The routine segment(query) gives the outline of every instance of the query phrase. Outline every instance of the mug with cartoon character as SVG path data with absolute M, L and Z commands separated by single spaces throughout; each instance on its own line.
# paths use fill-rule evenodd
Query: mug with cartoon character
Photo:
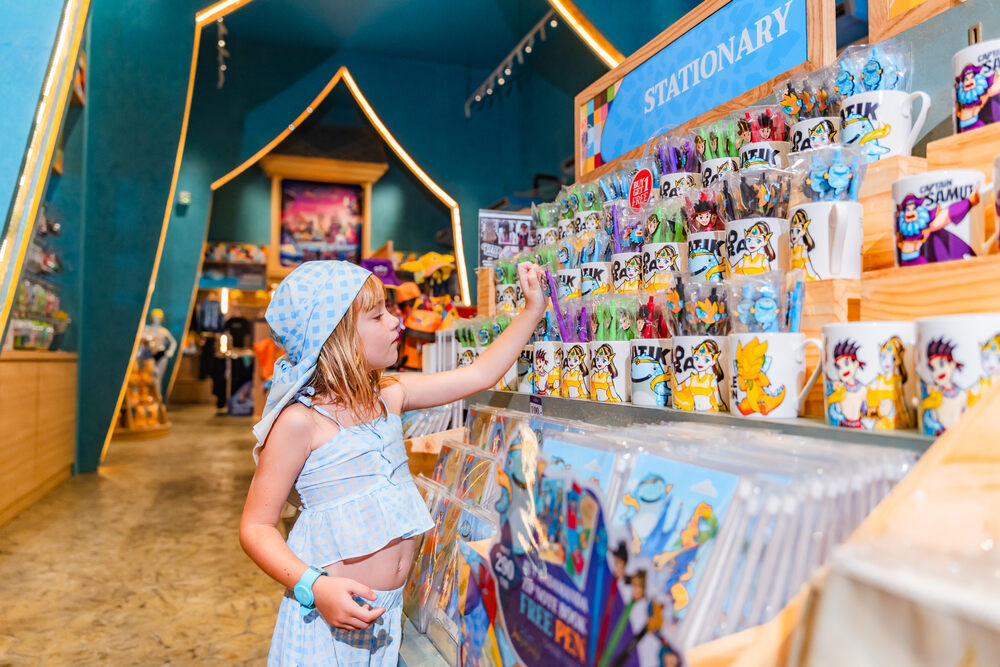
M 652 338 L 650 339 L 632 339 L 631 344 L 631 402 L 635 405 L 665 407 L 669 405 L 671 393 L 670 380 L 672 366 L 671 347 L 671 338 Z
M 822 201 L 804 203 L 792 208 L 789 223 L 790 268 L 804 270 L 808 281 L 843 278 L 857 280 L 861 278 L 862 260 L 863 228 L 862 224 L 863 208 L 860 203 L 848 201 Z
M 752 275 L 774 270 L 788 271 L 789 267 L 788 221 L 781 218 L 756 217 L 730 221 L 726 223 L 726 256 L 729 275 Z
M 969 169 L 950 169 L 927 172 L 897 179 L 892 185 L 892 195 L 895 211 L 896 266 L 909 266 L 967 258 L 985 254 L 995 237 L 985 240 L 983 207 L 979 205 L 981 197 L 993 188 L 993 184 L 985 185 L 981 171 Z
M 915 423 L 911 413 L 912 393 L 907 381 L 913 374 L 913 349 L 917 331 L 913 322 L 851 322 L 825 325 L 822 330 L 824 350 L 823 358 L 825 413 L 829 425 L 866 430 L 899 429 L 912 427 Z
M 562 269 L 558 271 L 556 275 L 557 285 L 557 298 L 561 301 L 576 299 L 581 298 L 582 280 L 581 268 L 573 269 Z
M 628 369 L 630 358 L 630 341 L 591 341 L 589 345 L 591 354 L 590 383 L 590 396 L 593 401 L 609 403 L 621 403 L 630 401 L 629 373 Z
M 674 336 L 671 340 L 672 372 L 671 378 L 672 400 L 673 407 L 680 410 L 699 412 L 728 412 L 729 385 L 728 372 L 730 367 L 728 360 L 728 345 L 726 336 Z
M 478 351 L 476 347 L 469 347 L 459 346 L 457 349 L 457 359 L 456 366 L 460 368 L 462 367 L 471 365 L 478 357 Z
M 840 118 L 836 116 L 821 116 L 823 117 L 807 118 L 800 120 L 791 126 L 790 135 L 791 152 L 799 151 L 828 145 L 840 141 Z
M 709 231 L 689 234 L 687 238 L 687 264 L 689 275 L 692 280 L 706 282 L 718 282 L 727 277 L 727 268 L 725 258 L 726 232 L 722 231 Z
M 791 143 L 783 141 L 759 141 L 745 144 L 740 147 L 739 154 L 740 158 L 739 167 L 740 171 L 771 167 L 784 168 L 788 163 L 788 155 L 791 150 Z
M 952 70 L 954 78 L 954 132 L 959 133 L 974 130 L 991 123 L 1000 122 L 1000 63 L 1000 40 L 992 40 L 968 46 L 959 51 L 952 57 Z
M 975 404 L 989 387 L 1000 384 L 1000 313 L 984 313 L 932 317 L 916 320 L 917 349 L 916 362 L 919 381 L 919 400 L 918 409 L 921 431 L 927 435 L 937 436 L 955 424 L 967 408 Z
M 909 156 L 926 120 L 931 98 L 923 91 L 911 93 L 895 90 L 877 90 L 848 96 L 843 99 L 841 105 L 841 142 L 861 146 L 866 150 L 869 162 L 897 155 Z M 913 102 L 918 98 L 923 100 L 916 120 L 912 121 Z
M 822 340 L 808 337 L 801 333 L 776 332 L 772 333 L 736 333 L 728 335 L 729 353 L 732 364 L 730 412 L 735 415 L 751 418 L 796 418 L 804 406 L 806 398 L 822 371 L 819 364 L 806 380 L 806 347 L 811 344 L 818 348 L 822 357 Z
M 619 293 L 639 291 L 642 287 L 643 275 L 643 258 L 641 252 L 624 252 L 612 254 L 612 282 L 615 292 Z
M 727 174 L 735 172 L 739 170 L 739 163 L 737 158 L 729 157 L 720 157 L 704 160 L 701 164 L 701 176 L 702 186 L 706 187 L 714 183 L 722 178 Z
M 513 315 L 518 309 L 517 303 L 518 301 L 518 283 L 502 283 L 496 285 L 496 298 L 497 312 L 500 313 Z
M 529 344 L 523 347 L 516 364 L 517 380 L 517 386 L 516 391 L 520 393 L 533 393 L 533 380 L 534 374 L 533 370 L 534 344 Z
M 581 264 L 581 284 L 580 293 L 582 298 L 608 293 L 612 292 L 612 272 L 613 270 L 611 262 L 589 262 Z
M 562 341 L 535 341 L 533 352 L 533 373 L 532 382 L 534 394 L 542 396 L 561 396 Z
M 689 189 L 702 186 L 702 174 L 699 172 L 679 172 L 675 173 L 664 173 L 660 175 L 659 184 L 659 190 L 661 198 L 670 198 L 684 195 Z
M 588 342 L 563 342 L 563 348 L 560 393 L 563 398 L 590 398 L 589 378 L 590 356 L 590 350 Z
M 668 242 L 666 243 L 646 243 L 643 247 L 643 284 L 646 292 L 658 292 L 670 286 L 671 272 L 687 272 L 687 242 Z

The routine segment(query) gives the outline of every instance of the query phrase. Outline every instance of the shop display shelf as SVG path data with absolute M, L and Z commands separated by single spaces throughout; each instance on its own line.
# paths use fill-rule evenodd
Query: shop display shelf
M 496 308 L 496 289 L 493 278 L 493 269 L 489 267 L 481 267 L 476 269 L 477 289 L 477 315 L 482 316 L 494 316 Z
M 875 432 L 832 427 L 817 419 L 808 417 L 788 420 L 747 419 L 724 413 L 696 413 L 667 408 L 647 407 L 628 404 L 604 404 L 587 400 L 552 397 L 535 397 L 541 400 L 542 412 L 545 416 L 579 420 L 594 424 L 612 427 L 624 427 L 636 424 L 667 422 L 687 422 L 776 431 L 785 434 L 834 440 L 849 444 L 865 444 L 905 449 L 922 453 L 931 445 L 934 439 L 914 431 Z M 466 398 L 466 406 L 481 404 L 529 413 L 532 408 L 529 394 L 487 390 Z
M 1000 277 L 1000 254 L 983 257 L 937 263 L 911 267 L 894 268 L 864 273 L 861 285 L 860 316 L 862 320 L 911 320 L 928 316 L 1000 311 L 1000 291 L 996 288 Z
M 1000 153 L 1000 123 L 994 123 L 984 127 L 930 142 L 927 146 L 927 170 L 958 169 L 976 169 L 982 173 L 987 183 L 992 182 L 994 160 Z M 984 198 L 984 209 L 985 231 L 987 238 L 995 228 L 995 210 L 988 198 Z
M 863 271 L 870 271 L 894 266 L 895 248 L 895 239 L 891 190 L 893 182 L 905 176 L 921 173 L 927 170 L 927 159 L 908 156 L 897 156 L 869 164 L 859 194 L 859 201 L 863 207 Z

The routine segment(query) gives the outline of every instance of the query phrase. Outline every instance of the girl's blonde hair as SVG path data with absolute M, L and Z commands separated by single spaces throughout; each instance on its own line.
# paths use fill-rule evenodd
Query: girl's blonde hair
M 346 408 L 357 422 L 367 421 L 379 414 L 385 417 L 385 409 L 378 399 L 379 391 L 391 380 L 382 376 L 382 369 L 368 369 L 357 325 L 359 316 L 382 305 L 385 300 L 384 286 L 376 276 L 372 275 L 366 280 L 352 304 L 325 343 L 320 352 L 314 373 L 305 386 L 313 388 L 316 398 L 327 398 L 335 404 Z

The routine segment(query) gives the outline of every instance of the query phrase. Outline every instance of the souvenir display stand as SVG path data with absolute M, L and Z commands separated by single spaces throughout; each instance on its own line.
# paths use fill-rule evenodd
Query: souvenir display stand
M 153 359 L 136 360 L 132 365 L 127 383 L 126 393 L 115 429 L 115 437 L 134 438 L 150 438 L 161 437 L 169 432 L 170 426 L 159 387 L 155 380 Z

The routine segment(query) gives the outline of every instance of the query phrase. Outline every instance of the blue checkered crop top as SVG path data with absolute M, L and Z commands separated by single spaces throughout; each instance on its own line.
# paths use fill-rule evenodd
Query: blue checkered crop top
M 422 534 L 433 527 L 433 522 L 409 472 L 400 417 L 386 410 L 387 415 L 366 423 L 344 427 L 329 413 L 301 393 L 296 399 L 336 423 L 340 431 L 309 455 L 294 485 L 302 501 L 302 511 L 288 537 L 287 546 L 304 562 L 322 567 L 347 559 L 372 554 L 396 538 L 407 538 Z

